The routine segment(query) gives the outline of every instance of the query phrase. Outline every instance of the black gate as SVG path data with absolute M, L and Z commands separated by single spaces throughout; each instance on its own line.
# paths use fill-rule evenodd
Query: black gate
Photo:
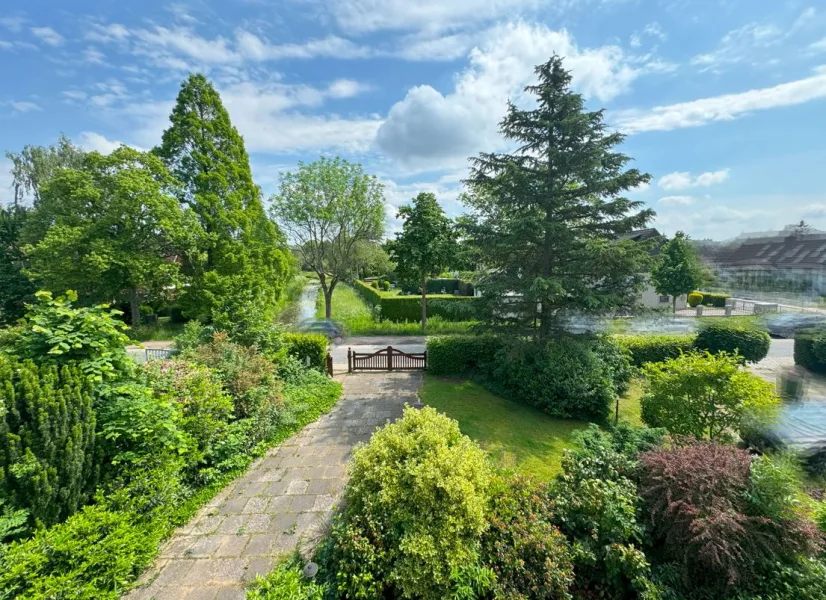
M 362 353 L 354 352 L 348 348 L 348 372 L 361 371 L 389 371 L 412 370 L 427 370 L 427 352 L 419 353 L 407 353 L 389 346 L 386 348 L 373 353 Z

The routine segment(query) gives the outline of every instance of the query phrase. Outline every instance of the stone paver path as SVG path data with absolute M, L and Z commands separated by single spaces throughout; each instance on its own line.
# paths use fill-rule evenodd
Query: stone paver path
M 265 574 L 270 570 L 279 554 L 292 551 L 299 545 L 306 550 L 313 547 L 325 530 L 332 510 L 346 482 L 346 463 L 355 444 L 367 441 L 377 427 L 400 416 L 405 403 L 415 405 L 422 373 L 368 373 L 340 376 L 344 386 L 343 396 L 332 411 L 254 463 L 246 474 L 225 488 L 184 527 L 180 528 L 163 547 L 155 564 L 141 579 L 141 586 L 128 595 L 129 600 L 211 600 L 244 598 L 244 586 L 258 574 Z

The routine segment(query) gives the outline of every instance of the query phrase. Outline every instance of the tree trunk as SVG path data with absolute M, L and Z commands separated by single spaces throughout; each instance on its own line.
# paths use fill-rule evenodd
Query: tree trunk
M 425 331 L 427 322 L 426 285 L 426 276 L 422 274 L 421 283 L 421 327 L 423 331 Z
M 677 296 L 672 296 L 672 305 L 673 313 L 676 314 L 676 302 Z
M 131 323 L 133 327 L 140 325 L 140 303 L 138 294 L 136 288 L 129 288 L 129 299 L 131 311 Z
M 331 319 L 332 315 L 332 296 L 333 290 L 331 286 L 328 290 L 325 285 L 324 293 L 325 305 L 325 319 Z

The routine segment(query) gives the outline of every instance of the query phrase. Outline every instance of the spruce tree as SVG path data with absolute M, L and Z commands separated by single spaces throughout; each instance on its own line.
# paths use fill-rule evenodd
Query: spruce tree
M 25 509 L 35 521 L 47 526 L 60 522 L 78 510 L 89 498 L 94 489 L 97 471 L 93 463 L 95 436 L 95 420 L 89 383 L 80 368 L 75 364 L 37 366 L 31 361 L 18 363 L 0 354 L 0 497 L 16 508 Z
M 614 150 L 623 140 L 622 134 L 608 131 L 603 119 L 603 111 L 586 112 L 583 97 L 571 90 L 571 75 L 555 55 L 548 62 L 536 67 L 537 83 L 524 89 L 538 101 L 534 108 L 521 109 L 510 102 L 500 132 L 517 146 L 510 154 L 483 153 L 473 159 L 465 202 L 472 210 L 466 229 L 469 237 L 479 246 L 486 275 L 478 287 L 483 291 L 483 309 L 490 321 L 504 321 L 527 328 L 538 326 L 541 337 L 547 336 L 567 315 L 609 311 L 633 304 L 644 279 L 647 248 L 633 242 L 616 242 L 619 235 L 643 226 L 654 214 L 620 194 L 650 180 L 649 175 L 625 167 L 631 158 Z
M 202 318 L 232 319 L 231 313 L 241 310 L 263 311 L 276 303 L 291 271 L 291 259 L 283 236 L 275 224 L 268 219 L 261 200 L 261 191 L 253 182 L 249 161 L 242 137 L 233 126 L 214 86 L 202 74 L 192 74 L 183 82 L 170 118 L 171 126 L 164 132 L 161 145 L 154 150 L 180 183 L 179 200 L 196 213 L 206 233 L 203 261 L 188 264 L 193 276 L 193 284 L 187 292 L 185 302 L 189 315 Z

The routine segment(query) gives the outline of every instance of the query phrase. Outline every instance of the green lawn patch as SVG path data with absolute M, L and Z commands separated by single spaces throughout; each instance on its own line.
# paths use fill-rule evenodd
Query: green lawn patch
M 151 325 L 141 325 L 137 327 L 130 328 L 129 333 L 129 337 L 133 340 L 140 342 L 153 341 L 170 341 L 182 333 L 184 327 L 184 323 L 174 323 L 170 321 L 170 317 L 159 317 L 156 323 Z
M 521 473 L 533 475 L 543 480 L 549 480 L 561 471 L 562 450 L 572 445 L 572 434 L 576 431 L 587 427 L 589 423 L 553 418 L 533 407 L 504 399 L 486 390 L 481 386 L 471 381 L 441 378 L 428 375 L 420 392 L 423 402 L 457 420 L 462 432 L 479 443 L 499 466 L 513 469 Z M 635 383 L 627 396 L 620 401 L 620 417 L 628 419 L 633 425 L 642 425 L 639 415 L 640 385 Z

